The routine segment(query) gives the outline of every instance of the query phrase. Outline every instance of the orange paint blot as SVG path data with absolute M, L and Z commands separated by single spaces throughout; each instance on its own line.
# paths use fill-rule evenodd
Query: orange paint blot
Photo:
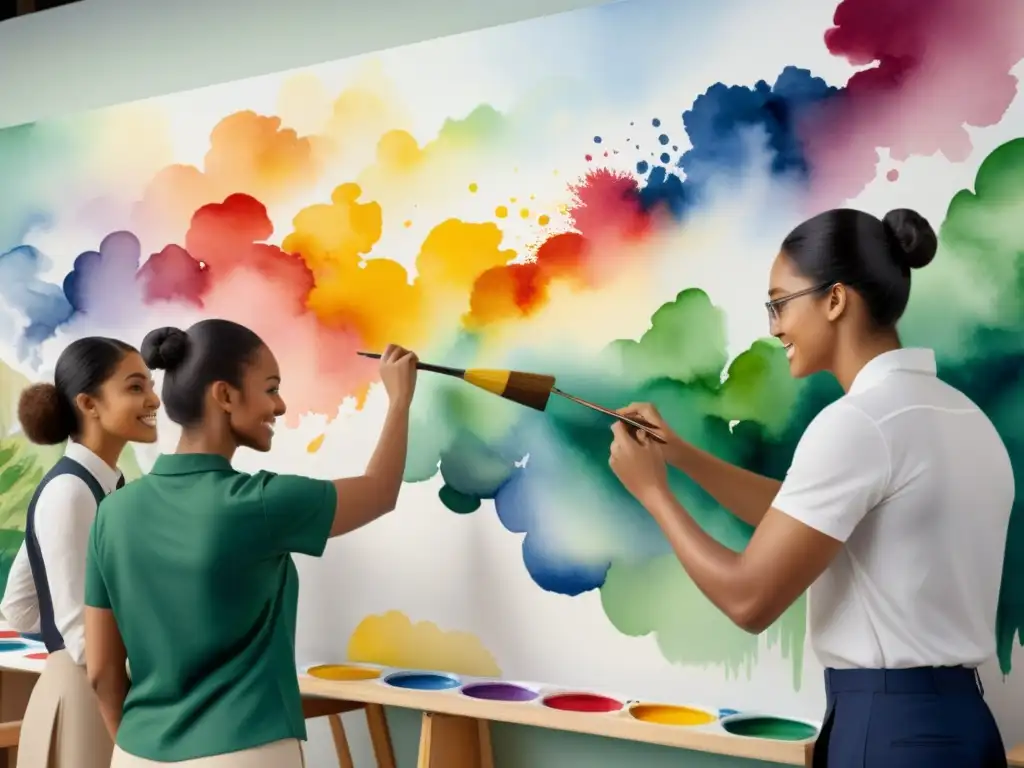
M 508 215 L 508 207 L 501 205 L 503 206 L 497 206 L 495 210 L 495 215 L 499 218 L 506 218 Z
M 405 220 L 403 223 L 403 227 L 408 228 L 412 227 L 412 221 L 410 220 Z
M 549 216 L 543 214 L 538 217 L 537 222 L 541 226 L 547 226 L 550 222 Z
M 324 443 L 325 438 L 325 434 L 321 434 L 308 443 L 306 451 L 311 454 L 318 452 Z

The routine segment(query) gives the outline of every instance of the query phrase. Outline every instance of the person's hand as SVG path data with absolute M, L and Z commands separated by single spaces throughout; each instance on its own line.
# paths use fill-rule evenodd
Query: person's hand
M 407 406 L 412 402 L 417 376 L 417 365 L 418 359 L 416 354 L 398 345 L 389 344 L 381 357 L 379 367 L 380 376 L 392 405 Z
M 653 404 L 645 402 L 629 404 L 623 408 L 617 409 L 618 414 L 646 422 L 652 426 L 657 434 L 666 442 L 666 446 L 674 446 L 683 442 L 681 437 L 669 427 Z M 638 429 L 637 433 L 642 434 Z
M 659 494 L 669 492 L 665 459 L 659 444 L 642 431 L 632 434 L 629 426 L 622 422 L 617 421 L 612 428 L 614 439 L 611 446 L 609 466 L 626 489 L 641 503 L 645 503 Z

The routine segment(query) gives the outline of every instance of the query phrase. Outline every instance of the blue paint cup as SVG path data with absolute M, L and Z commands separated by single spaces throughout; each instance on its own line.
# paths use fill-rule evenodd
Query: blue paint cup
M 459 679 L 453 676 L 440 673 L 416 672 L 399 672 L 387 676 L 384 680 L 385 683 L 394 687 L 425 691 L 442 691 L 459 687 L 461 683 Z

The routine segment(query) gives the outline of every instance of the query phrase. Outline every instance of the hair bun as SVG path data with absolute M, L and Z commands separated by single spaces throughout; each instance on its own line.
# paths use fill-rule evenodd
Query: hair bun
M 908 209 L 895 209 L 885 215 L 883 223 L 894 238 L 898 245 L 895 255 L 897 261 L 908 268 L 917 269 L 928 265 L 935 257 L 938 245 L 936 233 L 926 219 L 915 211 Z
M 173 371 L 182 364 L 187 356 L 190 345 L 190 339 L 187 333 L 177 328 L 169 327 L 164 327 L 149 332 L 144 339 L 141 349 L 141 353 L 144 360 L 151 369 Z
M 67 403 L 53 383 L 38 383 L 25 388 L 20 394 L 18 406 L 18 418 L 25 436 L 32 442 L 39 445 L 57 445 L 69 439 L 76 425 L 76 418 L 71 404 Z

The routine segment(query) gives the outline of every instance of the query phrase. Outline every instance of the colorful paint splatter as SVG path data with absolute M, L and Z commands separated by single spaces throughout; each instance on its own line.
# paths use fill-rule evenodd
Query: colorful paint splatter
M 784 232 L 810 212 L 858 201 L 890 184 L 892 206 L 918 206 L 915 163 L 969 168 L 977 176 L 933 213 L 942 224 L 940 256 L 917 280 L 902 331 L 906 342 L 936 347 L 943 377 L 965 390 L 993 418 L 1021 471 L 1024 454 L 1024 137 L 1007 140 L 981 161 L 974 143 L 1016 104 L 1024 6 L 1017 0 L 844 0 L 811 36 L 832 55 L 829 72 L 817 74 L 737 22 L 750 8 L 642 0 L 407 49 L 346 65 L 343 86 L 327 85 L 329 66 L 286 77 L 270 105 L 264 79 L 1 131 L 0 328 L 23 369 L 41 365 L 47 345 L 92 332 L 134 337 L 156 325 L 221 315 L 248 324 L 265 337 L 281 360 L 293 424 L 308 412 L 334 417 L 346 397 L 362 403 L 374 381 L 375 366 L 353 354 L 397 341 L 448 365 L 515 368 L 556 373 L 560 388 L 608 405 L 651 399 L 686 438 L 757 471 L 781 477 L 805 424 L 839 392 L 829 380 L 792 381 L 782 351 L 768 339 L 761 304 L 767 264 Z M 496 514 L 507 531 L 523 534 L 522 561 L 538 588 L 571 596 L 598 589 L 609 621 L 625 635 L 655 634 L 667 660 L 749 669 L 758 641 L 729 626 L 686 578 L 653 521 L 624 493 L 607 469 L 609 425 L 598 415 L 558 401 L 540 415 L 447 380 L 422 377 L 406 480 L 444 479 L 439 500 L 456 514 Z M 0 543 L 19 540 L 25 490 L 48 462 L 2 422 Z M 1024 510 L 1016 508 L 1012 523 L 997 633 L 1003 670 L 1024 627 Z M 527 39 L 536 59 L 523 64 L 516 98 L 447 113 L 444 100 L 477 70 L 472 55 L 512 71 Z M 697 519 L 723 543 L 742 548 L 751 532 L 680 475 L 674 488 Z M 737 81 L 715 74 L 711 43 L 687 38 L 696 27 L 704 40 L 764 50 L 773 68 Z M 805 625 L 802 601 L 769 630 L 800 675 Z M 607 56 L 611 39 L 642 34 L 636 57 Z M 23 381 L 4 369 L 3 396 L 7 407 Z M 680 30 L 675 42 L 649 39 L 652 30 Z M 751 300 L 746 311 L 723 308 L 737 297 Z M 225 109 L 237 100 L 262 106 Z

